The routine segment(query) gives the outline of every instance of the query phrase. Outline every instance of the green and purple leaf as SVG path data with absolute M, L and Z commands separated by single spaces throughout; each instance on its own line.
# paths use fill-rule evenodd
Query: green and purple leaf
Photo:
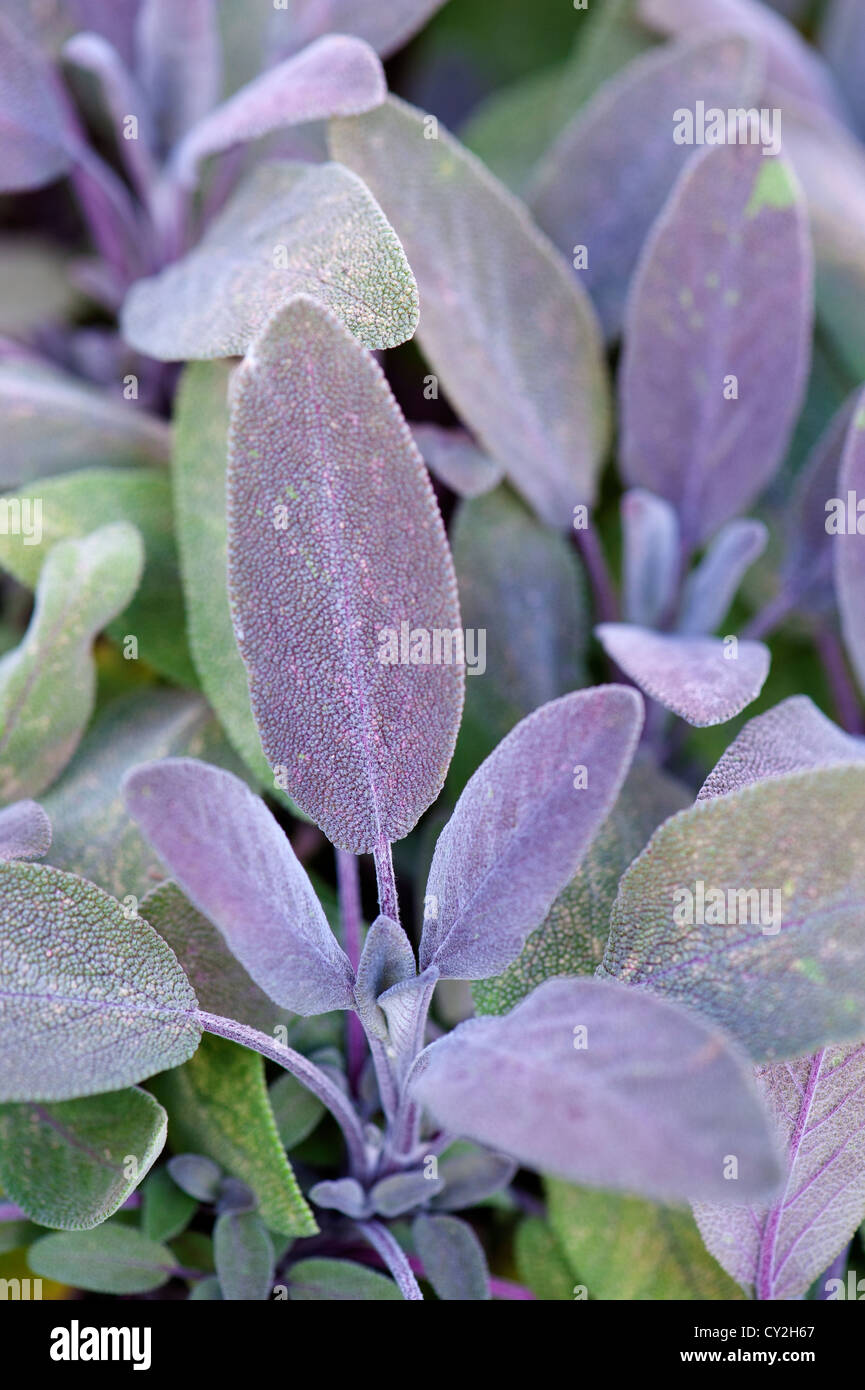
M 52 832 L 50 819 L 41 806 L 32 800 L 22 800 L 13 803 L 0 811 L 0 859 L 7 861 L 37 859 L 47 852 L 51 844 Z
M 727 749 L 700 789 L 697 800 L 701 801 L 724 795 L 754 783 L 813 768 L 865 761 L 865 740 L 845 733 L 834 724 L 805 696 L 795 696 L 783 701 L 765 713 L 750 720 Z

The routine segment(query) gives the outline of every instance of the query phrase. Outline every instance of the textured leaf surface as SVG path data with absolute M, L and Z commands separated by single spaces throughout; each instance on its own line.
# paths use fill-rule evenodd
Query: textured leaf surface
M 150 891 L 140 904 L 140 913 L 173 949 L 195 991 L 201 1009 L 208 1013 L 233 1019 L 270 1035 L 277 1026 L 290 1027 L 295 1020 L 292 1014 L 280 1009 L 255 983 L 230 951 L 218 929 L 191 904 L 175 883 L 167 882 Z
M 865 760 L 865 740 L 851 736 L 837 727 L 805 696 L 795 696 L 783 701 L 765 713 L 749 721 L 730 745 L 708 777 L 698 793 L 698 800 L 712 799 L 754 783 L 808 769 Z
M 222 762 L 233 767 L 232 756 L 208 707 L 196 696 L 171 690 L 152 687 L 114 701 L 95 719 L 64 775 L 42 799 L 53 826 L 51 861 L 56 867 L 77 871 L 122 900 L 131 894 L 139 898 L 166 878 L 157 855 L 125 810 L 122 788 L 124 773 L 144 760 L 183 755 Z
M 426 1277 L 432 1285 L 439 1299 L 447 1301 L 484 1301 L 490 1299 L 489 1278 L 484 1251 L 471 1226 L 456 1217 L 420 1215 L 413 1224 L 412 1232 L 418 1254 L 422 1260 Z
M 367 348 L 389 348 L 411 337 L 417 322 L 417 288 L 398 239 L 360 179 L 337 164 L 309 165 L 295 162 L 269 162 L 256 169 L 188 255 L 153 278 L 141 281 L 130 292 L 123 311 L 123 334 L 134 347 L 162 360 L 242 356 L 273 313 L 300 292 L 325 302 Z
M 862 840 L 865 833 L 865 769 L 855 766 L 816 769 L 741 788 L 680 813 L 662 826 L 622 880 L 611 921 L 611 935 L 601 972 L 689 1004 L 738 1039 L 757 1062 L 800 1056 L 833 1041 L 849 1040 L 865 1034 L 865 977 L 861 923 L 865 875 Z M 677 891 L 688 889 L 696 898 L 698 882 L 725 893 L 725 922 L 688 925 L 674 921 Z M 768 893 L 764 911 L 726 895 L 754 889 Z M 705 917 L 714 916 L 707 901 Z
M 478 979 L 500 973 L 519 953 L 528 934 L 540 926 L 557 895 L 573 877 L 595 834 L 614 803 L 633 756 L 642 723 L 642 701 L 635 691 L 617 685 L 578 692 L 547 704 L 519 724 L 470 779 L 436 845 L 426 891 L 427 910 L 420 950 L 421 969 L 434 964 L 444 978 Z
M 265 1301 L 270 1293 L 274 1271 L 274 1253 L 273 1244 L 265 1226 L 255 1212 L 229 1212 L 219 1216 L 214 1227 L 214 1251 L 217 1273 L 224 1300 Z
M 0 487 L 13 487 L 41 476 L 99 464 L 151 464 L 167 461 L 169 436 L 165 423 L 147 416 L 130 403 L 117 400 L 62 373 L 30 362 L 13 360 L 0 362 Z
M 461 710 L 464 668 L 444 641 L 436 664 L 435 632 L 451 634 L 460 627 L 455 581 L 447 541 L 426 471 L 379 369 L 341 324 L 311 299 L 298 299 L 275 316 L 238 373 L 232 404 L 228 491 L 229 587 L 237 639 L 248 670 L 252 705 L 268 763 L 284 770 L 284 787 L 336 845 L 357 853 L 405 836 L 439 792 L 452 754 Z M 426 635 L 425 664 L 389 664 L 388 636 L 407 642 L 414 630 Z
M 171 1176 L 167 1166 L 161 1166 L 150 1173 L 142 1186 L 142 1203 L 141 1230 L 148 1238 L 159 1241 L 171 1240 L 186 1229 L 198 1209 L 198 1201 L 180 1188 Z
M 126 522 L 103 527 L 82 541 L 66 540 L 54 547 L 40 575 L 32 620 L 20 645 L 0 659 L 0 799 L 9 800 L 37 793 L 49 785 L 68 762 L 90 717 L 94 696 L 95 670 L 91 649 L 94 637 L 129 601 L 139 581 L 143 557 L 140 534 Z
M 855 530 L 847 525 L 844 531 L 833 538 L 837 598 L 845 644 L 861 688 L 865 690 L 865 534 L 859 534 L 858 525 L 861 519 L 858 514 Z M 855 507 L 859 498 L 865 498 L 865 395 L 859 399 L 846 436 L 838 482 L 838 496 L 847 504 L 852 493 Z
M 742 578 L 751 565 L 762 553 L 768 541 L 768 530 L 764 524 L 755 520 L 736 520 L 726 524 L 717 534 L 698 565 L 688 578 L 683 595 L 682 611 L 677 628 L 688 636 L 714 632 L 720 626 L 735 596 Z
M 684 1210 L 653 1204 L 639 1198 L 587 1190 L 551 1178 L 545 1185 L 550 1226 L 571 1270 L 572 1279 L 585 1285 L 589 1298 L 607 1301 L 735 1300 L 743 1297 L 739 1289 L 706 1251 L 692 1215 Z
M 628 302 L 620 392 L 623 420 L 622 467 L 627 480 L 665 497 L 676 506 L 686 543 L 695 547 L 755 499 L 779 465 L 803 398 L 809 358 L 812 311 L 812 259 L 804 201 L 786 163 L 764 156 L 761 146 L 728 144 L 709 148 L 689 162 L 652 230 L 637 270 Z
M 359 39 L 343 35 L 329 35 L 309 45 L 306 49 L 258 76 L 195 125 L 177 147 L 172 162 L 173 171 L 183 183 L 193 184 L 200 161 L 205 157 L 287 126 L 339 115 L 351 116 L 379 105 L 386 97 L 386 83 L 381 65 L 372 49 Z
M 5 192 L 37 188 L 58 178 L 69 166 L 65 117 L 50 71 L 37 46 L 21 33 L 7 15 L 0 15 L 0 187 Z
M 164 1146 L 167 1119 L 161 1106 L 144 1090 L 133 1088 L 49 1105 L 31 1104 L 0 1105 L 0 1180 L 7 1195 L 40 1225 L 69 1230 L 93 1228 L 115 1213 L 146 1174 Z
M 126 799 L 129 810 L 193 905 L 219 928 L 230 950 L 260 988 L 284 1008 L 306 1015 L 352 1006 L 354 972 L 334 936 L 315 893 L 286 836 L 261 799 L 233 774 L 190 759 L 168 759 L 136 768 L 126 779 Z
M 42 1237 L 28 1250 L 28 1262 L 34 1273 L 80 1289 L 111 1294 L 147 1293 L 166 1283 L 177 1262 L 168 1246 L 148 1239 L 132 1227 L 106 1224 L 94 1230 L 83 1232 L 63 1232 Z
M 124 611 L 107 626 L 108 633 L 120 644 L 129 633 L 138 639 L 138 657 L 180 684 L 194 687 L 196 678 L 185 640 L 185 619 L 173 527 L 171 481 L 166 471 L 143 467 L 121 471 L 115 468 L 91 468 L 39 481 L 38 487 L 28 486 L 12 496 L 23 499 L 22 508 L 33 507 L 35 499 L 41 499 L 41 544 L 25 534 L 0 534 L 0 564 L 28 587 L 33 588 L 51 547 L 64 538 L 82 539 L 95 528 L 122 520 L 137 526 L 144 544 L 144 567 L 139 587 Z
M 289 1296 L 291 1300 L 306 1301 L 402 1301 L 402 1296 L 397 1286 L 391 1279 L 364 1266 L 343 1260 L 323 1259 L 306 1259 L 292 1265 L 289 1275 Z
M 691 802 L 686 787 L 647 762 L 636 762 L 630 770 L 612 810 L 598 830 L 578 870 L 553 903 L 541 926 L 528 938 L 521 954 L 500 976 L 475 983 L 472 994 L 479 1014 L 503 1014 L 550 977 L 592 974 L 602 960 L 609 935 L 611 911 L 622 874 L 647 843 L 658 824 Z
M 0 859 L 10 860 L 39 858 L 46 853 L 51 843 L 51 823 L 43 808 L 33 801 L 23 800 L 13 804 L 0 811 Z
M 194 1057 L 184 1065 L 159 1078 L 153 1087 L 169 1114 L 169 1143 L 176 1154 L 193 1153 L 210 1157 L 251 1188 L 258 1199 L 260 1215 L 271 1229 L 288 1236 L 309 1236 L 317 1230 L 311 1211 L 302 1196 L 278 1135 L 265 1086 L 263 1061 L 259 1055 L 220 1038 L 205 1034 Z
M 812 1056 L 758 1070 L 758 1084 L 787 1148 L 788 1170 L 784 1188 L 771 1207 L 697 1206 L 695 1215 L 708 1248 L 734 1278 L 764 1300 L 794 1300 L 802 1297 L 814 1280 L 846 1246 L 865 1215 L 865 1044 L 846 1048 L 832 1046 Z
M 250 704 L 246 672 L 237 646 L 229 606 L 227 584 L 227 531 L 225 511 L 225 480 L 228 446 L 229 410 L 227 397 L 229 370 L 225 363 L 193 363 L 183 374 L 175 403 L 175 447 L 172 465 L 176 522 L 190 646 L 202 687 L 233 745 L 260 784 L 279 800 L 282 796 L 262 751 Z
M 778 1169 L 767 1126 L 746 1068 L 721 1035 L 695 1016 L 641 991 L 629 991 L 593 980 L 550 980 L 504 1017 L 468 1020 L 427 1049 L 415 1075 L 414 1092 L 444 1127 L 513 1155 L 526 1165 L 576 1181 L 663 1198 L 713 1194 L 714 1200 L 729 1198 L 729 1185 L 723 1177 L 724 1155 L 737 1154 L 741 1187 L 763 1195 L 777 1184 Z M 580 1028 L 587 1029 L 585 1048 L 574 1045 Z
M 621 503 L 623 543 L 623 597 L 624 613 L 628 622 L 652 627 L 665 621 L 675 597 L 681 562 L 678 525 L 675 511 L 665 500 L 641 489 L 632 489 L 623 496 Z
M 607 389 L 598 328 L 591 305 L 565 264 L 508 191 L 466 150 L 439 126 L 436 139 L 425 138 L 423 114 L 394 99 L 363 118 L 331 124 L 331 145 L 335 157 L 352 168 L 368 183 L 400 238 L 417 279 L 421 302 L 419 344 L 459 415 L 543 519 L 556 527 L 569 528 L 574 504 L 591 502 L 608 431 Z
M 274 10 L 271 32 L 272 46 L 278 55 L 295 50 L 328 32 L 355 35 L 363 39 L 385 58 L 400 47 L 416 32 L 422 28 L 435 11 L 441 7 L 443 0 L 391 0 L 384 6 L 377 0 L 296 0 L 290 10 Z
M 474 497 L 490 491 L 503 477 L 500 465 L 481 450 L 465 431 L 443 428 L 433 424 L 420 423 L 412 426 L 412 435 L 430 471 L 460 497 Z
M 673 110 L 680 108 L 693 111 L 697 101 L 724 109 L 744 105 L 755 95 L 758 80 L 756 56 L 745 42 L 727 35 L 658 49 L 636 59 L 602 87 L 590 103 L 566 125 L 540 165 L 529 189 L 530 202 L 541 226 L 570 260 L 578 244 L 587 247 L 587 266 L 578 273 L 592 297 L 606 333 L 615 337 L 621 328 L 627 291 L 643 243 L 680 172 L 693 154 L 693 147 L 677 145 L 673 139 Z M 616 195 L 611 197 L 611 180 L 615 181 Z
M 459 507 L 450 533 L 464 625 L 468 631 L 484 635 L 482 648 L 477 644 L 477 671 L 467 678 L 465 712 L 454 767 L 459 772 L 470 751 L 472 772 L 519 720 L 543 704 L 587 684 L 584 655 L 589 629 L 589 612 L 582 569 L 571 544 L 538 521 L 509 489 L 502 488 Z
M 0 1100 L 64 1100 L 124 1087 L 186 1059 L 196 1048 L 201 1031 L 195 1020 L 196 999 L 172 952 L 144 920 L 126 917 L 119 903 L 101 890 L 74 875 L 42 865 L 0 864 L 0 943 L 3 947 L 0 980 Z
M 741 640 L 733 647 L 716 638 L 672 635 L 626 624 L 606 623 L 595 628 L 597 637 L 610 657 L 644 692 L 691 724 L 701 727 L 723 723 L 731 719 L 756 698 L 762 688 L 769 670 L 770 656 L 768 649 L 760 642 Z

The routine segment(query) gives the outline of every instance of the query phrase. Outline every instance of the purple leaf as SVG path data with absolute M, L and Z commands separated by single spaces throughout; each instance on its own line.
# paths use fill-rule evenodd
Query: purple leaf
M 74 35 L 65 45 L 63 51 L 64 60 L 93 75 L 99 85 L 101 100 L 113 132 L 117 149 L 141 195 L 147 199 L 155 187 L 158 171 L 153 155 L 155 141 L 150 110 L 146 100 L 117 52 L 106 39 L 95 33 L 82 32 Z M 135 139 L 123 139 L 124 119 L 133 113 L 138 119 L 138 133 Z
M 797 1300 L 847 1245 L 865 1215 L 865 1045 L 859 1043 L 849 1048 L 832 1046 L 810 1057 L 757 1070 L 758 1086 L 775 1121 L 787 1153 L 787 1175 L 782 1193 L 771 1206 L 696 1206 L 695 1215 L 707 1247 L 723 1267 L 760 1300 Z
M 865 760 L 865 741 L 845 733 L 834 724 L 805 696 L 794 696 L 783 701 L 765 713 L 748 721 L 711 772 L 698 793 L 698 802 L 725 795 L 750 784 L 808 769 Z
M 361 40 L 336 34 L 316 41 L 302 52 L 257 77 L 193 127 L 176 148 L 171 167 L 178 180 L 190 186 L 196 180 L 198 165 L 205 157 L 287 126 L 337 116 L 351 116 L 382 104 L 386 96 L 386 84 L 381 64 L 372 49 Z
M 509 1184 L 516 1173 L 517 1164 L 510 1158 L 461 1141 L 447 1152 L 439 1162 L 438 1171 L 443 1190 L 437 1195 L 432 1205 L 437 1210 L 458 1210 L 477 1205 Z
M 416 978 L 416 967 L 414 954 L 411 944 L 401 926 L 387 917 L 380 915 L 368 930 L 358 968 L 355 995 L 358 1011 L 368 1030 L 381 1040 L 387 1039 L 387 1019 L 377 1002 L 380 996 L 394 985 Z
M 758 696 L 768 674 L 770 655 L 763 643 L 731 638 L 721 639 L 664 634 L 627 624 L 605 623 L 595 629 L 598 638 L 608 655 L 647 694 L 690 724 L 700 727 L 723 723 L 735 716 Z
M 22 800 L 13 803 L 0 811 L 0 860 L 36 859 L 45 854 L 51 845 L 51 823 L 47 814 L 39 804 L 31 800 Z
M 295 801 L 338 846 L 358 854 L 407 835 L 442 786 L 454 745 L 462 703 L 464 666 L 459 649 L 460 621 L 452 561 L 427 473 L 378 366 L 334 317 L 310 299 L 298 298 L 275 316 L 235 377 L 229 455 L 229 585 L 238 643 L 249 674 L 251 701 L 266 757 Z
M 426 1204 L 443 1189 L 445 1183 L 439 1178 L 427 1177 L 424 1172 L 415 1170 L 393 1174 L 377 1182 L 370 1193 L 373 1210 L 381 1216 L 392 1219 Z
M 414 1074 L 413 1091 L 445 1129 L 509 1153 L 525 1165 L 581 1183 L 642 1194 L 659 1199 L 687 1197 L 730 1201 L 731 1191 L 723 1172 L 726 1157 L 734 1153 L 740 1162 L 736 1196 L 768 1196 L 778 1180 L 778 1167 L 768 1127 L 748 1070 L 722 1034 L 691 1013 L 648 995 L 591 980 L 550 980 L 504 1017 L 469 1020 L 425 1050 Z
M 309 1199 L 319 1207 L 338 1211 L 353 1219 L 361 1219 L 370 1214 L 370 1204 L 363 1188 L 358 1181 L 352 1178 L 344 1178 L 317 1182 L 309 1191 Z
M 821 766 L 744 786 L 680 812 L 662 825 L 622 878 L 612 914 L 610 937 L 599 975 L 649 989 L 697 1010 L 737 1039 L 757 1063 L 803 1056 L 831 1042 L 848 1042 L 865 1036 L 865 941 L 861 928 L 865 897 L 865 864 L 860 847 L 865 815 L 865 769 L 858 763 L 845 766 Z
M 857 675 L 860 687 L 865 691 L 865 515 L 859 512 L 860 499 L 865 499 L 865 392 L 857 404 L 846 435 L 838 483 L 838 495 L 845 508 L 843 527 L 833 538 L 837 598 L 846 649 Z M 852 527 L 849 515 L 851 495 L 854 514 Z
M 636 59 L 608 81 L 564 129 L 539 166 L 528 195 L 539 223 L 569 260 L 581 244 L 587 251 L 585 267 L 576 272 L 590 293 L 608 337 L 619 335 L 627 291 L 641 248 L 680 171 L 693 155 L 693 146 L 678 145 L 673 138 L 675 109 L 694 111 L 697 101 L 726 110 L 749 104 L 758 91 L 758 55 L 744 40 L 727 36 L 664 46 Z M 615 196 L 611 196 L 611 179 L 615 179 Z
M 678 524 L 674 509 L 663 499 L 641 489 L 633 489 L 623 495 L 620 506 L 623 538 L 623 596 L 625 616 L 629 622 L 651 627 L 663 623 L 675 599 L 681 563 Z
M 822 59 L 781 16 L 771 13 L 765 5 L 751 0 L 639 0 L 638 8 L 641 19 L 650 26 L 668 35 L 702 35 L 715 31 L 740 34 L 754 41 L 766 54 L 768 80 L 802 99 L 822 107 L 834 116 L 842 115 L 831 77 Z
M 338 946 L 308 878 L 284 834 L 261 800 L 235 775 L 193 759 L 171 758 L 138 767 L 125 778 L 127 807 L 191 902 L 218 927 L 231 951 L 255 982 L 279 1005 L 304 1016 L 352 1006 L 353 973 L 349 961 Z
M 823 613 L 835 607 L 833 542 L 827 530 L 827 502 L 838 494 L 840 469 L 844 444 L 858 395 L 855 391 L 837 410 L 811 450 L 803 467 L 797 477 L 785 520 L 784 532 L 787 538 L 787 550 L 783 573 L 783 585 L 786 592 L 795 596 L 799 606 L 813 612 Z
M 432 371 L 467 427 L 546 522 L 570 531 L 575 504 L 592 502 L 608 432 L 607 382 L 597 323 L 589 300 L 561 257 L 529 219 L 526 210 L 457 140 L 414 108 L 393 98 L 365 117 L 330 124 L 330 142 L 334 157 L 355 170 L 370 187 L 403 244 L 417 280 L 422 308 L 417 338 Z
M 274 9 L 271 25 L 271 50 L 274 56 L 282 58 L 325 33 L 353 34 L 364 40 L 383 57 L 387 57 L 406 43 L 442 5 L 444 0 L 361 0 L 294 0 L 289 8 Z
M 466 498 L 476 497 L 490 491 L 504 477 L 501 466 L 476 445 L 465 431 L 445 428 L 429 423 L 411 425 L 413 437 L 430 471 L 459 496 Z
M 443 978 L 476 979 L 497 975 L 520 953 L 526 937 L 542 923 L 554 899 L 574 875 L 594 835 L 614 803 L 633 756 L 642 723 L 643 704 L 637 692 L 621 686 L 604 686 L 574 693 L 544 705 L 515 727 L 470 779 L 436 845 L 425 896 L 427 907 L 420 950 L 421 967 L 436 966 Z
M 201 1035 L 193 993 L 173 953 L 146 922 L 127 913 L 116 900 L 82 878 L 46 866 L 20 863 L 0 863 L 0 938 L 4 944 L 0 968 L 0 1101 L 58 1101 L 120 1089 L 187 1060 L 196 1049 Z
M 412 336 L 417 322 L 417 288 L 399 241 L 363 183 L 349 171 L 333 163 L 315 166 L 292 162 L 268 162 L 256 169 L 209 228 L 199 245 L 180 261 L 132 287 L 123 309 L 123 333 L 130 345 L 162 360 L 196 359 L 242 355 L 276 310 L 301 292 L 313 296 L 334 311 L 366 347 L 390 348 Z
M 807 376 L 812 314 L 812 273 L 810 244 L 804 204 L 787 165 L 752 145 L 723 145 L 709 148 L 688 165 L 652 231 L 633 283 L 628 304 L 620 393 L 623 416 L 622 465 L 627 480 L 664 496 L 677 507 L 686 544 L 698 547 L 727 519 L 746 508 L 769 482 L 781 459 L 800 407 Z
M 862 74 L 865 69 L 865 13 L 860 0 L 832 0 L 824 14 L 820 35 L 821 45 L 837 84 L 852 115 L 860 135 L 865 135 L 865 85 L 862 81 Z
M 7 17 L 0 13 L 0 190 L 11 192 L 37 188 L 53 181 L 66 172 L 70 165 L 66 119 L 53 74 L 34 43 L 23 36 Z
M 768 541 L 769 533 L 764 523 L 754 520 L 735 520 L 725 524 L 713 539 L 701 561 L 689 577 L 684 589 L 682 612 L 676 628 L 685 635 L 699 635 L 713 632 L 720 626 L 728 611 L 746 571 L 763 552 Z
M 137 75 L 160 133 L 162 148 L 169 148 L 214 107 L 220 96 L 222 68 L 220 40 L 214 0 L 146 0 L 142 0 L 136 24 Z
M 445 1301 L 487 1301 L 491 1299 L 489 1276 L 485 1253 L 472 1227 L 457 1217 L 420 1214 L 412 1224 L 412 1234 L 416 1250 L 423 1263 L 425 1277 L 432 1285 L 439 1299 Z

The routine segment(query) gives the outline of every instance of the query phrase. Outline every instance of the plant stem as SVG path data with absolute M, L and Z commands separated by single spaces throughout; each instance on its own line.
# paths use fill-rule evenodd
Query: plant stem
M 860 701 L 852 681 L 838 636 L 834 631 L 820 627 L 816 629 L 814 636 L 815 644 L 825 669 L 839 723 L 847 732 L 859 734 L 862 730 L 862 717 Z
M 248 1026 L 226 1018 L 199 1011 L 196 1019 L 206 1031 L 228 1039 L 259 1053 L 281 1065 L 317 1096 L 330 1111 L 343 1131 L 349 1155 L 353 1176 L 364 1178 L 368 1176 L 370 1167 L 364 1135 L 360 1120 L 349 1099 L 336 1083 L 319 1068 L 300 1053 L 279 1043 L 275 1039 Z
M 391 846 L 389 841 L 382 839 L 374 850 L 374 856 L 377 880 L 380 913 L 399 924 L 399 911 L 392 859 Z
M 357 1223 L 358 1230 L 381 1258 L 392 1275 L 405 1299 L 411 1301 L 423 1301 L 423 1296 L 416 1280 L 408 1257 L 385 1226 L 375 1221 Z
M 361 951 L 362 909 L 358 860 L 355 854 L 337 848 L 336 853 L 336 867 L 337 887 L 343 933 L 344 948 L 354 970 L 358 967 Z M 366 1041 L 362 1023 L 354 1010 L 348 1010 L 346 1021 L 347 1072 L 351 1091 L 356 1094 L 366 1055 Z
M 605 557 L 594 527 L 591 523 L 588 528 L 575 531 L 576 544 L 587 571 L 595 602 L 596 615 L 599 621 L 616 621 L 619 615 L 617 598 Z

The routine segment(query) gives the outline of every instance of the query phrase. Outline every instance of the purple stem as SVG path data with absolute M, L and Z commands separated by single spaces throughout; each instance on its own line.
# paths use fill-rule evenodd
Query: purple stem
M 362 909 L 358 860 L 356 855 L 347 851 L 336 849 L 336 870 L 338 895 L 343 932 L 343 946 L 356 973 L 359 962 L 361 951 Z M 362 1024 L 355 1010 L 348 1010 L 346 1024 L 347 1070 L 351 1092 L 357 1094 L 358 1084 L 366 1057 L 366 1040 Z
M 773 632 L 793 609 L 794 605 L 793 597 L 785 590 L 781 590 L 760 610 L 752 618 L 742 631 L 743 639 L 756 640 L 764 638 Z
M 349 1099 L 336 1083 L 319 1068 L 300 1053 L 279 1043 L 275 1039 L 248 1026 L 226 1018 L 199 1011 L 196 1015 L 197 1020 L 206 1031 L 226 1038 L 259 1053 L 281 1065 L 317 1096 L 330 1111 L 342 1129 L 349 1155 L 353 1176 L 364 1178 L 369 1175 L 370 1165 L 361 1122 Z
M 9 1202 L 4 1203 L 0 1203 L 0 1222 L 6 1222 L 22 1220 L 28 1220 L 27 1214 L 19 1207 L 15 1203 Z
M 393 1236 L 381 1223 L 374 1221 L 356 1223 L 365 1240 L 370 1244 L 386 1265 L 406 1300 L 413 1301 L 423 1301 L 423 1296 L 414 1275 L 411 1262 Z
M 862 730 L 862 716 L 860 702 L 849 672 L 841 644 L 836 633 L 830 629 L 820 627 L 816 629 L 814 636 L 815 644 L 825 669 L 837 715 L 838 721 L 847 732 L 859 734 Z
M 576 544 L 587 571 L 594 598 L 597 619 L 604 622 L 617 620 L 619 615 L 618 602 L 605 557 L 594 526 L 590 524 L 588 528 L 575 530 Z
M 383 838 L 375 848 L 374 853 L 380 912 L 399 924 L 399 911 L 392 859 L 391 844 Z

